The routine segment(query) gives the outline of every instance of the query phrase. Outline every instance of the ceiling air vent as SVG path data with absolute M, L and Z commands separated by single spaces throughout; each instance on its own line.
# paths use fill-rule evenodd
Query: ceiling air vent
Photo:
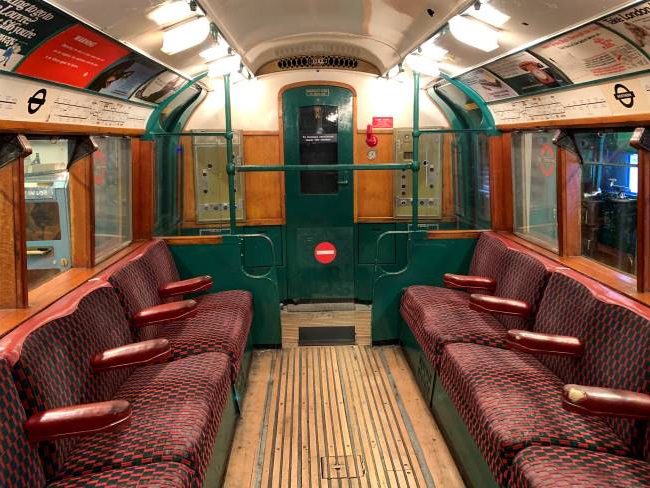
M 378 74 L 377 68 L 371 64 L 367 62 L 351 56 L 331 55 L 298 55 L 294 56 L 286 56 L 265 64 L 258 71 L 256 75 L 268 74 L 269 73 L 305 69 L 334 69 L 356 71 Z

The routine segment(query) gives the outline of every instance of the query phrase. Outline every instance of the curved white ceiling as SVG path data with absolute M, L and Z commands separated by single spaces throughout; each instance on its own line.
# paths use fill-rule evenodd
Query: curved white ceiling
M 253 72 L 266 63 L 284 56 L 300 54 L 337 54 L 355 56 L 373 64 L 382 72 L 387 71 L 424 40 L 442 27 L 450 17 L 472 4 L 472 0 L 199 0 L 200 4 Z M 490 54 L 460 43 L 447 33 L 441 36 L 438 43 L 450 52 L 442 67 L 450 74 L 457 74 L 532 42 L 632 3 L 628 0 L 491 0 L 491 4 L 512 17 L 503 27 L 500 37 L 501 47 Z M 162 30 L 145 15 L 165 0 L 55 0 L 50 2 L 61 7 L 98 28 L 183 73 L 192 75 L 205 70 L 206 66 L 198 54 L 204 45 L 170 56 L 161 52 Z M 428 16 L 427 9 L 435 11 L 433 17 Z

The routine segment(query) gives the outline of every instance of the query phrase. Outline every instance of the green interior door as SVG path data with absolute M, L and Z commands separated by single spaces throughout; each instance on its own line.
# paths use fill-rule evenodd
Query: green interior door
M 327 171 L 309 172 L 287 171 L 285 175 L 285 195 L 287 234 L 288 297 L 295 301 L 352 300 L 354 292 L 353 176 L 351 171 Z M 288 90 L 283 95 L 284 153 L 285 165 L 353 164 L 353 94 L 347 89 L 329 86 L 307 86 Z M 322 264 L 318 259 L 328 261 L 334 258 L 332 262 Z

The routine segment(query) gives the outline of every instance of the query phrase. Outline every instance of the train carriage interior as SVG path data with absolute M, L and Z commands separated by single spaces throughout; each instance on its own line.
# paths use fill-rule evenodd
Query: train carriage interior
M 0 488 L 187 487 L 650 488 L 650 1 L 644 0 L 129 0 L 0 0 Z

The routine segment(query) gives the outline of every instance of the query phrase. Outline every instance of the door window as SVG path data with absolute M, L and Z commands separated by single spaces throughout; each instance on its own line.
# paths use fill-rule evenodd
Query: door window
M 299 122 L 299 129 L 300 165 L 338 164 L 338 106 L 315 105 L 314 106 L 300 107 Z M 338 171 L 319 171 L 317 172 L 300 172 L 300 188 L 302 194 L 338 194 Z

